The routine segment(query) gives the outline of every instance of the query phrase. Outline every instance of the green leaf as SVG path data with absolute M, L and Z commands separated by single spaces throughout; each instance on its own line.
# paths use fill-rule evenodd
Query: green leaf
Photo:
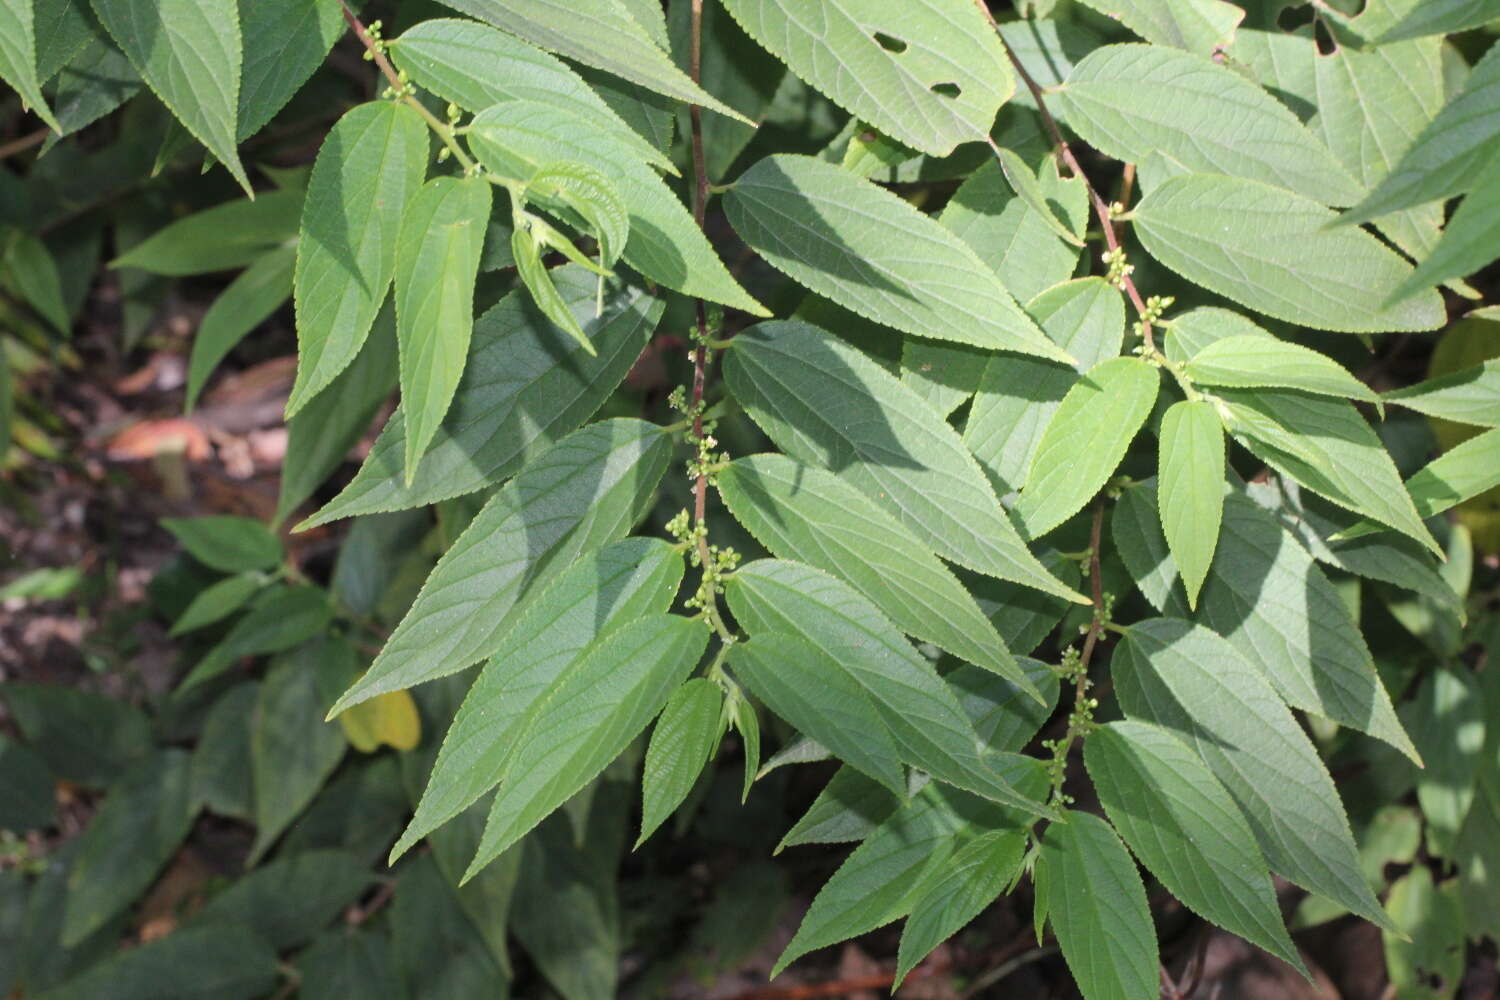
M 1201 400 L 1179 402 L 1168 408 L 1162 419 L 1159 453 L 1159 510 L 1166 541 L 1181 573 L 1190 607 L 1196 608 L 1198 594 L 1212 562 L 1219 535 L 1223 502 L 1225 455 L 1224 435 L 1212 403 Z
M 1472 189 L 1479 176 L 1500 149 L 1500 51 L 1492 47 L 1473 67 L 1462 87 L 1422 131 L 1385 178 L 1364 200 L 1338 218 L 1345 225 L 1368 221 L 1391 212 L 1447 198 Z
M 340 927 L 323 934 L 297 957 L 297 969 L 300 975 L 299 991 L 310 997 L 358 996 L 374 998 L 381 997 L 383 991 L 393 991 L 398 979 L 389 943 L 383 931 L 353 930 Z
M 254 196 L 237 151 L 239 94 L 243 56 L 240 19 L 236 0 L 92 0 L 94 12 L 145 82 L 179 120 L 227 168 L 241 187 Z
M 292 294 L 296 250 L 291 247 L 277 247 L 261 256 L 223 290 L 204 315 L 195 335 L 189 361 L 184 409 L 191 412 L 206 382 L 217 366 L 246 335 L 281 307 Z
M 1425 823 L 1430 852 L 1449 858 L 1465 818 L 1474 804 L 1480 768 L 1486 765 L 1481 756 L 1486 742 L 1486 707 L 1479 685 L 1467 670 L 1438 667 L 1424 678 L 1413 700 L 1403 706 L 1402 717 L 1422 754 L 1423 768 L 1416 776 L 1416 792 Z
M 111 919 L 147 889 L 187 835 L 196 811 L 191 798 L 191 757 L 183 751 L 168 748 L 140 761 L 114 784 L 81 839 L 79 854 L 68 878 L 68 893 L 60 940 L 64 947 L 76 945 Z
M 937 555 L 982 572 L 1076 600 L 1081 597 L 1050 575 L 1024 545 L 979 468 L 955 432 L 905 386 L 861 352 L 813 326 L 794 321 L 761 323 L 735 337 L 724 368 L 728 389 L 772 439 L 793 458 L 826 467 L 887 510 Z
M 217 698 L 205 719 L 192 759 L 194 808 L 201 807 L 218 814 L 249 822 L 253 817 L 253 794 L 251 770 L 251 725 L 260 687 L 259 682 L 244 682 L 233 687 Z
M 594 414 L 627 374 L 661 316 L 665 303 L 636 286 L 608 285 L 602 312 L 595 316 L 596 279 L 577 266 L 554 269 L 553 280 L 598 352 L 591 356 L 542 314 L 524 291 L 513 292 L 476 320 L 467 360 L 450 408 L 420 463 L 415 483 L 408 489 L 402 469 L 405 446 L 405 419 L 400 409 L 388 422 L 353 481 L 324 508 L 298 527 L 302 530 L 348 516 L 416 507 L 473 492 L 505 479 Z
M 902 798 L 853 767 L 841 766 L 800 819 L 790 829 L 774 850 L 778 854 L 786 847 L 798 845 L 859 842 L 867 838 L 902 805 Z M 904 791 L 925 786 L 925 776 L 912 775 Z
M 916 0 L 896 6 L 872 0 L 848 0 L 821 8 L 814 18 L 794 0 L 727 0 L 726 6 L 749 35 L 789 66 L 792 72 L 851 113 L 903 144 L 937 156 L 947 155 L 960 143 L 986 139 L 999 107 L 1012 95 L 1015 86 L 1001 42 L 981 14 L 963 0 Z
M 1079 378 L 1053 413 L 1037 445 L 1015 512 L 1031 538 L 1046 534 L 1080 510 L 1102 488 L 1119 463 L 1155 403 L 1160 381 L 1157 369 L 1136 358 L 1121 357 L 1100 362 Z
M 940 870 L 932 871 L 920 885 L 900 940 L 896 978 L 892 988 L 899 987 L 906 975 L 939 944 L 951 937 L 976 916 L 1020 875 L 1026 839 L 1022 831 L 1004 830 L 984 833 L 953 853 Z
M 36 52 L 37 80 L 46 82 L 85 48 L 90 38 L 98 35 L 94 20 L 87 15 L 88 3 L 84 0 L 33 0 L 35 33 L 37 38 L 47 40 L 46 45 L 39 45 Z
M 296 238 L 305 199 L 301 191 L 285 190 L 262 193 L 254 200 L 240 199 L 216 205 L 173 222 L 137 243 L 111 263 L 111 268 L 137 268 L 165 276 L 186 276 L 249 266 L 278 246 L 286 245 Z
M 1027 303 L 1027 309 L 1053 340 L 1078 358 L 1078 368 L 1038 359 L 992 355 L 982 370 L 963 436 L 964 442 L 1003 493 L 1022 489 L 1045 428 L 1070 387 L 1079 380 L 1079 373 L 1119 354 L 1124 335 L 1125 307 L 1122 294 L 1098 276 L 1067 281 L 1046 290 Z
M 496 794 L 478 851 L 463 879 L 468 880 L 598 774 L 639 735 L 697 663 L 707 643 L 708 631 L 701 622 L 661 613 L 639 619 L 595 640 L 571 668 L 557 677 L 518 724 L 512 759 L 525 765 L 509 771 Z
M 1217 340 L 1197 352 L 1185 366 L 1185 374 L 1196 384 L 1245 388 L 1275 387 L 1378 403 L 1380 398 L 1344 368 L 1323 354 L 1301 345 L 1263 336 L 1237 335 Z
M 1179 48 L 1205 56 L 1212 56 L 1229 47 L 1235 39 L 1236 28 L 1244 16 L 1244 11 L 1222 0 L 1083 0 L 1088 6 L 1119 21 L 1136 34 L 1154 44 Z
M 408 687 L 455 672 L 495 652 L 529 591 L 555 577 L 576 558 L 623 536 L 644 512 L 666 468 L 672 440 L 657 427 L 631 418 L 594 423 L 557 443 L 493 496 L 435 567 L 415 602 L 364 676 L 338 699 L 328 717 L 379 694 Z
M 844 583 L 816 569 L 792 562 L 761 559 L 738 570 L 726 585 L 726 597 L 737 621 L 753 636 L 769 632 L 787 633 L 816 646 L 860 683 L 884 719 L 905 762 L 955 786 L 1036 814 L 1046 808 L 1020 794 L 994 767 L 1000 756 L 982 752 L 976 732 L 953 694 L 933 668 L 874 606 Z M 1042 701 L 1034 689 L 1027 692 Z
M 1057 703 L 1060 687 L 1058 676 L 1048 664 L 1023 656 L 1018 662 L 1032 685 L 1043 693 L 1044 701 L 1039 704 L 1016 685 L 996 675 L 967 664 L 944 674 L 944 680 L 955 692 L 966 715 L 971 719 L 982 742 L 993 749 L 1010 752 L 1019 752 L 1050 717 Z
M 67 65 L 62 67 L 56 79 L 53 103 L 61 130 L 48 137 L 41 148 L 44 155 L 61 137 L 75 133 L 115 110 L 138 93 L 143 85 L 140 78 L 124 55 L 102 36 L 91 34 L 82 48 Z M 63 0 L 65 6 L 71 1 Z
M 615 187 L 630 212 L 629 235 L 622 259 L 645 276 L 688 295 L 710 299 L 758 315 L 769 315 L 731 276 L 683 204 L 631 144 L 615 138 L 613 131 L 600 129 L 596 115 L 582 115 L 570 107 L 537 100 L 512 100 L 494 106 L 476 116 L 465 135 L 479 161 L 502 177 L 526 181 L 540 169 L 559 162 L 577 163 L 596 170 Z
M 660 150 L 631 130 L 573 69 L 557 58 L 513 36 L 483 24 L 457 19 L 429 19 L 417 23 L 388 45 L 394 64 L 407 72 L 418 85 L 470 111 L 478 112 L 507 100 L 533 100 L 563 106 L 580 116 L 592 119 L 615 140 L 633 147 L 647 162 L 672 174 L 678 172 Z
M 518 36 L 538 46 L 615 75 L 670 98 L 702 106 L 751 125 L 748 120 L 707 93 L 678 68 L 652 35 L 618 0 L 443 0 L 447 5 Z
M 1476 272 L 1500 256 L 1500 239 L 1495 235 L 1500 226 L 1500 198 L 1495 192 L 1500 189 L 1500 158 L 1486 166 L 1476 179 L 1472 190 L 1449 219 L 1442 236 L 1429 254 L 1420 261 L 1415 272 L 1388 297 L 1387 302 L 1393 302 L 1417 290 Z
M 257 519 L 227 515 L 211 515 L 193 518 L 164 518 L 160 522 L 194 559 L 208 567 L 226 573 L 235 573 L 272 568 L 281 562 L 283 555 L 281 541 Z
M 1307 975 L 1282 920 L 1269 871 L 1242 812 L 1206 765 L 1173 733 L 1147 722 L 1124 720 L 1109 723 L 1090 734 L 1085 744 L 1086 766 L 1108 817 L 1130 848 L 1178 899 L 1199 914 L 1271 953 Z
M 339 5 L 315 0 L 241 0 L 239 7 L 240 28 L 244 39 L 244 58 L 238 97 L 238 137 L 243 140 L 259 131 L 281 110 L 323 61 L 338 38 L 347 30 Z
M 0 687 L 0 695 L 28 745 L 43 758 L 49 771 L 58 778 L 89 788 L 99 788 L 120 778 L 129 768 L 148 753 L 152 746 L 150 722 L 142 711 L 129 703 L 88 691 L 56 685 L 10 682 Z
M 1208 58 L 1208 53 L 1193 54 L 1153 45 L 1119 44 L 1096 48 L 1076 66 L 1056 94 L 1066 124 L 1092 146 L 1117 159 L 1140 164 L 1153 150 L 1180 163 L 1189 173 L 1222 174 L 1279 186 L 1324 204 L 1347 205 L 1360 198 L 1361 188 L 1324 147 L 1282 104 L 1240 74 Z
M 1431 517 L 1500 485 L 1500 428 L 1496 428 L 1463 442 L 1434 460 L 1410 478 L 1405 484 L 1421 517 Z M 1356 537 L 1352 530 L 1343 537 Z
M 1500 4 L 1493 0 L 1408 0 L 1391 5 L 1401 13 L 1400 19 L 1377 40 L 1381 46 L 1400 40 L 1435 35 L 1450 34 L 1482 26 L 1489 22 L 1500 18 Z
M 396 269 L 399 231 L 405 206 L 421 186 L 429 154 L 428 128 L 416 112 L 402 103 L 379 101 L 355 106 L 335 124 L 319 150 L 309 181 L 302 214 L 294 288 L 299 351 L 297 376 L 286 410 L 291 418 L 356 358 L 380 308 Z
M 461 905 L 457 892 L 442 872 L 432 855 L 420 855 L 402 868 L 389 919 L 392 935 L 391 951 L 403 978 L 397 981 L 398 996 L 411 996 L 411 987 L 431 993 L 435 984 L 445 988 L 446 996 L 454 999 L 508 995 L 510 978 L 495 961 L 481 933 Z
M 0 735 L 0 829 L 22 833 L 53 825 L 56 813 L 55 782 L 42 759 L 33 749 Z M 0 967 L 0 979 L 5 969 Z
M 518 276 L 535 304 L 550 321 L 566 331 L 588 355 L 595 355 L 597 351 L 589 340 L 557 289 L 542 258 L 543 252 L 548 249 L 548 242 L 560 238 L 564 246 L 563 253 L 575 263 L 585 265 L 586 259 L 563 237 L 542 220 L 534 217 L 529 217 L 511 233 L 511 250 Z
M 0 264 L 4 265 L 9 279 L 25 301 L 59 333 L 67 336 L 71 329 L 70 312 L 63 298 L 61 280 L 56 259 L 46 245 L 38 238 L 21 230 L 0 230 Z
M 809 289 L 875 321 L 909 333 L 987 348 L 1040 356 L 1071 363 L 1071 357 L 1047 339 L 1018 306 L 997 277 L 964 242 L 897 196 L 846 170 L 809 157 L 780 154 L 762 160 L 739 177 L 725 199 L 725 213 L 738 234 L 767 261 Z
M 1017 153 L 1008 148 L 996 145 L 992 147 L 999 167 L 1007 183 L 1024 204 L 1041 219 L 1056 236 L 1065 242 L 1081 248 L 1084 241 L 1058 218 L 1048 201 L 1039 181 L 1036 176 Z
M 1019 197 L 1015 197 L 996 163 L 986 162 L 966 178 L 940 213 L 939 222 L 971 248 L 1000 279 L 1009 292 L 1021 301 L 1031 300 L 1074 274 L 1080 254 L 1078 248 L 1058 237 L 1044 217 Z M 1047 204 L 1075 236 L 1083 236 L 1089 217 L 1089 204 L 1083 182 L 1075 177 L 1063 178 L 1058 172 L 1056 159 L 1050 156 L 1043 160 L 1037 172 L 1038 187 Z M 1046 330 L 1046 322 L 1028 310 Z
M 686 799 L 717 746 L 721 731 L 722 693 L 718 684 L 704 677 L 689 679 L 669 699 L 653 731 L 645 756 L 642 775 L 642 818 L 637 847 Z
M 426 182 L 408 201 L 402 216 L 394 279 L 402 406 L 405 422 L 405 483 L 412 485 L 422 456 L 449 407 L 458 384 L 469 349 L 473 322 L 474 285 L 491 204 L 490 185 L 484 178 L 436 177 Z
M 174 621 L 169 634 L 175 637 L 220 621 L 241 607 L 267 583 L 266 578 L 258 572 L 244 572 L 219 581 L 199 593 L 178 618 Z
M 906 792 L 906 776 L 895 740 L 875 701 L 856 672 L 821 649 L 789 632 L 757 632 L 749 641 L 733 647 L 730 661 L 736 677 L 780 717 L 854 768 L 899 796 Z
M 314 492 L 347 457 L 367 431 L 378 410 L 395 389 L 398 379 L 398 353 L 395 336 L 393 307 L 387 306 L 378 313 L 371 331 L 352 363 L 336 376 L 330 384 L 287 421 L 288 434 L 275 520 L 279 525 Z M 402 449 L 395 449 L 396 467 L 391 474 L 395 481 L 400 482 L 399 461 Z
M 1405 534 L 1437 553 L 1441 552 L 1402 485 L 1390 455 L 1363 417 L 1346 401 L 1277 390 L 1224 390 L 1220 390 L 1219 412 L 1225 426 L 1235 439 L 1268 465 L 1335 503 L 1374 519 Z
M 512 853 L 519 856 L 519 876 L 510 910 L 516 938 L 557 994 L 569 1000 L 604 1000 L 618 995 L 616 983 L 621 974 L 622 928 L 616 870 L 626 816 L 623 806 L 629 797 L 622 781 L 602 784 L 587 817 L 588 830 L 575 832 L 565 816 L 554 816 Z M 511 855 L 505 855 L 498 864 L 504 866 Z
M 1465 888 L 1465 878 L 1456 878 L 1436 886 L 1429 868 L 1419 864 L 1393 883 L 1386 905 L 1392 924 L 1382 935 L 1386 970 L 1395 997 L 1436 998 L 1453 992 L 1448 988 L 1461 982 L 1464 976 L 1467 937 L 1460 894 Z
M 1157 940 L 1143 885 L 1131 857 L 1107 822 L 1091 814 L 1069 811 L 1064 822 L 1054 823 L 1046 829 L 1034 869 L 1038 929 L 1044 919 L 1050 919 L 1068 965 L 1083 995 L 1091 1000 L 1146 1000 L 1159 994 Z
M 1500 427 L 1500 358 L 1481 363 L 1404 388 L 1383 393 L 1381 399 L 1441 419 L 1483 427 Z
M 598 171 L 578 163 L 554 163 L 541 168 L 526 181 L 525 192 L 527 199 L 559 204 L 574 211 L 587 223 L 586 234 L 594 237 L 598 243 L 599 263 L 593 266 L 606 268 L 618 260 L 628 240 L 629 220 L 628 208 L 613 184 Z
M 1423 331 L 1439 328 L 1446 319 L 1437 291 L 1421 292 L 1387 309 L 1376 305 L 1411 273 L 1410 265 L 1368 233 L 1346 229 L 1326 229 L 1334 214 L 1311 200 L 1256 181 L 1206 174 L 1171 177 L 1154 188 L 1133 212 L 1142 243 L 1150 254 L 1190 281 L 1264 314 L 1308 327 L 1345 332 Z
M 1216 306 L 1205 306 L 1191 309 L 1173 318 L 1170 324 L 1164 327 L 1166 338 L 1165 354 L 1171 363 L 1184 365 L 1217 341 L 1234 337 L 1251 337 L 1270 340 L 1273 335 L 1249 319 L 1236 312 Z
M 907 633 L 940 646 L 963 659 L 1002 675 L 1019 675 L 1016 662 L 974 600 L 951 573 L 909 531 L 866 496 L 828 472 L 777 454 L 739 458 L 718 474 L 718 491 L 733 515 L 775 555 L 801 561 L 841 577 L 863 593 Z
M 346 640 L 331 638 L 306 646 L 274 665 L 265 676 L 252 717 L 250 745 L 256 839 L 251 851 L 251 864 L 267 851 L 289 824 L 309 805 L 343 758 L 347 744 L 340 726 L 323 720 L 326 701 L 319 689 L 319 672 L 353 669 L 357 654 Z
M 248 925 L 280 952 L 305 944 L 336 917 L 346 904 L 356 901 L 376 876 L 362 860 L 348 851 L 326 849 L 301 852 L 282 857 L 237 881 L 198 910 L 190 919 L 195 923 Z
M 1363 877 L 1351 831 L 1336 790 L 1312 743 L 1266 680 L 1226 641 L 1204 627 L 1162 617 L 1131 625 L 1114 653 L 1111 670 L 1126 717 L 1155 723 L 1182 738 L 1218 777 L 1243 812 L 1272 870 L 1380 925 L 1390 926 Z
M 167 996 L 184 1000 L 253 1000 L 274 990 L 280 978 L 276 951 L 250 929 L 237 924 L 186 928 L 129 949 L 122 949 L 68 981 L 45 992 L 48 1000 L 90 1000 L 107 995 L 113 1000 L 155 1000 Z
M 62 132 L 62 128 L 43 97 L 41 90 L 43 79 L 38 73 L 38 56 L 34 6 L 33 0 L 0 0 L 0 77 L 15 90 L 25 106 L 30 107 L 54 132 Z M 47 37 L 46 42 L 50 46 L 54 41 Z

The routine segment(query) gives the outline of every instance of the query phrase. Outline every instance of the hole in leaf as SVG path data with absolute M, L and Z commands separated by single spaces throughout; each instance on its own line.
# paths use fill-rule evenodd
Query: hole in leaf
M 1288 6 L 1281 9 L 1276 18 L 1276 25 L 1282 30 L 1288 32 L 1294 32 L 1298 29 L 1313 22 L 1315 18 L 1313 9 L 1311 5 L 1303 4 L 1294 6 Z
M 1314 29 L 1315 44 L 1320 55 L 1328 56 L 1338 51 L 1338 42 L 1324 21 L 1320 19 L 1315 22 Z
M 876 42 L 885 50 L 894 53 L 900 53 L 905 51 L 908 46 L 905 41 L 882 32 L 876 32 L 873 37 Z
M 949 98 L 957 98 L 961 93 L 961 89 L 957 83 L 950 82 L 934 84 L 930 88 L 931 92 Z

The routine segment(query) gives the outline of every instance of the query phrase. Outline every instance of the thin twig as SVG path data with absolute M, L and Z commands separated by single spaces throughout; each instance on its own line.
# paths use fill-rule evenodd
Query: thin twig
M 1013 956 L 977 977 L 960 995 L 960 1000 L 971 1000 L 986 989 L 1000 982 L 1024 966 L 1051 956 L 1057 953 L 1059 947 L 1055 943 L 1031 948 Z
M 1120 244 L 1109 207 L 1091 184 L 1046 105 L 1042 90 L 1017 56 L 1000 31 L 997 23 L 985 0 L 975 0 L 976 5 L 987 19 L 999 38 L 1009 59 L 1033 98 L 1045 129 L 1072 175 L 1083 183 L 1101 227 L 1108 249 L 1112 252 L 1119 252 Z M 1122 275 L 1121 283 L 1141 319 L 1141 330 L 1147 351 L 1155 352 L 1154 338 L 1145 303 L 1128 272 Z
M 0 160 L 25 151 L 44 142 L 51 130 L 45 127 L 27 135 L 0 146 Z

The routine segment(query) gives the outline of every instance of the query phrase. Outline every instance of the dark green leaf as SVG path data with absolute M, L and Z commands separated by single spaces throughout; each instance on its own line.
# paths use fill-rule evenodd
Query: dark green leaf
M 672 694 L 654 728 L 645 756 L 642 778 L 643 809 L 638 846 L 684 801 L 716 748 L 721 732 L 722 693 L 718 684 L 704 677 L 696 677 L 686 682 Z
M 198 562 L 227 574 L 269 569 L 277 565 L 283 558 L 280 540 L 259 521 L 245 517 L 225 515 L 213 515 L 194 518 L 165 518 L 160 522 Z

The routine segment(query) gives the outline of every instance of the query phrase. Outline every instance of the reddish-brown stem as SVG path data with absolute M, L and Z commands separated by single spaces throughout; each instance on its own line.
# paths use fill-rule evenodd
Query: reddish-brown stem
M 384 54 L 374 42 L 363 23 L 356 17 L 344 0 L 340 0 L 341 10 L 346 21 L 382 73 L 393 87 L 401 89 L 402 85 L 399 76 Z
M 698 342 L 693 353 L 693 372 L 690 403 L 693 416 L 693 439 L 700 442 L 703 435 L 703 405 L 707 368 L 709 359 L 707 319 L 705 303 L 700 298 L 696 304 L 696 318 L 698 329 Z M 710 183 L 707 175 L 702 130 L 702 113 L 699 104 L 690 104 L 691 151 L 694 175 L 692 197 L 693 216 L 700 230 L 705 228 L 706 206 Z M 707 474 L 700 467 L 694 483 L 694 523 L 698 530 L 698 551 L 705 573 L 709 567 L 710 554 L 706 534 L 702 529 L 706 518 Z M 702 0 L 692 0 L 690 11 L 690 77 L 695 84 L 699 83 L 701 75 Z
M 985 0 L 974 0 L 977 6 L 995 30 L 1010 61 L 1034 100 L 1045 129 L 1072 176 L 1082 181 L 1110 252 L 1118 252 L 1120 244 L 1109 207 L 1090 182 L 1062 134 L 1060 128 L 1048 109 L 1041 89 L 999 31 L 999 27 Z M 1121 284 L 1140 317 L 1143 339 L 1148 350 L 1155 351 L 1152 328 L 1147 316 L 1146 305 L 1128 272 L 1122 275 Z
M 42 128 L 27 135 L 0 145 L 0 160 L 4 159 L 43 143 L 50 133 L 50 129 Z

